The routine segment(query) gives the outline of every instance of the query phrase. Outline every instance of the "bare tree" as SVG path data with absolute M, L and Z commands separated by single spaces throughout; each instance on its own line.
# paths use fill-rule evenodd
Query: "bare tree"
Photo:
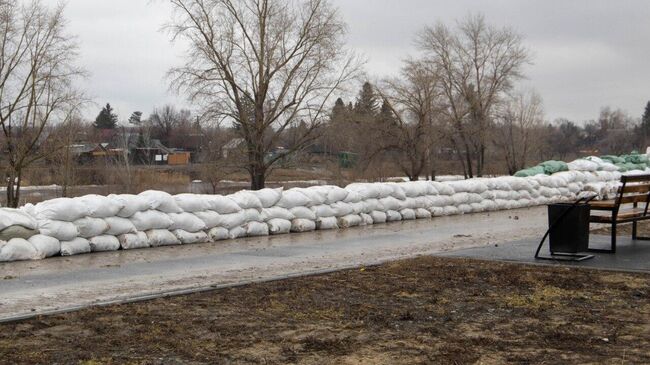
M 502 103 L 497 109 L 493 134 L 494 144 L 504 156 L 509 175 L 526 167 L 530 155 L 541 146 L 541 132 L 544 115 L 542 99 L 534 90 L 526 92 L 517 92 Z
M 226 120 L 235 124 L 246 145 L 246 162 L 244 167 L 250 175 L 252 189 L 263 189 L 269 168 L 286 154 L 268 157 L 286 128 L 301 120 L 307 125 L 304 135 L 287 152 L 294 153 L 313 141 L 319 126 L 327 114 L 325 106 L 330 102 L 332 94 L 356 75 L 360 64 L 357 59 L 345 51 L 343 39 L 347 28 L 338 13 L 327 0 L 169 0 L 176 10 L 176 16 L 169 27 L 173 37 L 188 40 L 190 47 L 185 66 L 171 71 L 174 89 L 188 92 L 191 100 L 203 104 L 205 115 Z
M 384 104 L 392 113 L 393 117 L 381 118 L 378 129 L 381 135 L 377 142 L 381 149 L 398 152 L 397 159 L 398 165 L 411 181 L 417 181 L 423 173 L 429 173 L 425 170 L 429 165 L 430 149 L 432 148 L 435 118 L 440 106 L 440 94 L 438 84 L 438 75 L 419 61 L 407 61 L 402 70 L 400 77 L 386 80 L 381 87 L 377 88 L 384 100 Z
M 522 68 L 529 60 L 528 50 L 522 45 L 522 37 L 510 29 L 489 26 L 481 15 L 468 17 L 459 23 L 454 32 L 447 26 L 441 23 L 433 27 L 427 27 L 417 36 L 417 43 L 426 56 L 431 65 L 440 73 L 442 90 L 447 100 L 447 107 L 445 111 L 449 124 L 450 138 L 461 156 L 466 177 L 481 176 L 483 172 L 489 131 L 495 107 L 505 93 L 511 89 L 514 81 L 522 77 Z
M 26 4 L 15 0 L 0 1 L 0 125 L 6 146 L 7 205 L 15 207 L 19 204 L 21 183 L 24 169 L 47 155 L 47 149 L 43 147 L 47 142 L 47 125 L 56 122 L 63 122 L 73 115 L 71 111 L 82 100 L 78 92 L 74 89 L 73 81 L 83 73 L 73 65 L 77 55 L 77 46 L 73 39 L 65 33 L 64 7 L 49 8 L 40 1 L 36 0 Z
M 175 129 L 181 125 L 190 123 L 191 115 L 191 111 L 184 109 L 178 110 L 172 105 L 167 104 L 161 108 L 155 108 L 148 120 L 148 124 L 157 132 L 163 144 L 168 145 L 171 137 Z

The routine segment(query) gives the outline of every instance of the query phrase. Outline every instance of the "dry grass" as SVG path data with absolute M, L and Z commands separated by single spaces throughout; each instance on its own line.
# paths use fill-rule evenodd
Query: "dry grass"
M 294 279 L 134 304 L 97 308 L 0 326 L 0 363 L 171 364 L 431 364 L 523 364 L 542 363 L 565 364 L 588 363 L 635 364 L 650 363 L 650 276 L 554 267 L 545 267 L 424 257 L 360 270 L 350 270 L 321 276 Z

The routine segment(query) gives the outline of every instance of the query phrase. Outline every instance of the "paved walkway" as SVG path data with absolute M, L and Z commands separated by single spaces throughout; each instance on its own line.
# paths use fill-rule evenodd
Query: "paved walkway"
M 546 220 L 545 207 L 439 218 L 333 231 L 238 240 L 217 243 L 88 254 L 74 257 L 61 257 L 38 261 L 0 264 L 0 321 L 80 308 L 89 305 L 97 305 L 144 299 L 167 294 L 175 294 L 258 281 L 278 279 L 298 275 L 331 271 L 465 248 L 490 245 L 501 242 L 539 236 L 545 230 Z
M 541 237 L 527 238 L 499 244 L 494 244 L 489 246 L 461 249 L 456 251 L 436 254 L 440 256 L 469 258 L 527 263 L 558 265 L 636 272 L 650 273 L 650 241 L 633 241 L 628 237 L 618 236 L 617 241 L 617 254 L 610 254 L 592 253 L 595 258 L 579 262 L 535 260 L 534 254 Z M 592 235 L 590 239 L 590 248 L 609 248 L 610 236 Z M 539 255 L 549 256 L 548 240 Z

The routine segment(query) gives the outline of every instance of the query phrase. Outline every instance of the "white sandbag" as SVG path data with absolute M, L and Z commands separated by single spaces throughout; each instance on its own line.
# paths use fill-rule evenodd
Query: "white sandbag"
M 258 198 L 261 203 L 263 208 L 268 208 L 272 207 L 277 204 L 277 202 L 282 198 L 283 188 L 277 188 L 275 189 L 267 188 L 256 191 L 249 191 L 253 194 Z
M 372 199 L 376 199 L 380 198 L 381 193 L 378 184 L 360 183 L 352 183 L 345 187 L 346 191 L 353 192 L 360 195 L 363 200 Z
M 418 219 L 428 219 L 432 217 L 432 216 L 431 212 L 426 209 L 422 208 L 419 208 L 415 210 L 417 220 Z
M 291 213 L 294 217 L 294 219 L 305 219 L 315 221 L 317 217 L 313 210 L 309 208 L 305 207 L 295 207 L 290 210 Z
M 327 199 L 326 204 L 330 204 L 330 205 L 334 204 L 338 202 L 342 202 L 346 199 L 348 195 L 348 191 L 344 189 L 337 186 L 327 186 Z
M 355 227 L 361 225 L 363 222 L 362 218 L 358 215 L 354 214 L 350 214 L 339 218 L 338 219 L 337 223 L 340 228 L 344 228 Z
M 387 216 L 385 212 L 381 211 L 372 211 L 370 214 L 374 224 L 378 224 L 385 223 L 387 220 Z
M 445 216 L 444 208 L 440 207 L 431 207 L 427 209 L 431 214 L 434 217 L 438 217 Z
M 470 203 L 470 212 L 475 213 L 482 212 L 486 211 L 485 210 L 484 206 L 480 203 Z
M 92 194 L 93 195 L 88 195 L 75 199 L 86 205 L 88 212 L 87 216 L 94 218 L 104 218 L 109 217 L 116 216 L 120 210 L 124 207 L 119 201 L 103 196 Z
M 295 189 L 290 189 L 283 192 L 282 197 L 276 205 L 283 208 L 290 209 L 299 206 L 309 206 L 312 202 L 307 196 L 303 194 L 299 191 Z
M 362 220 L 362 225 L 372 225 L 375 223 L 371 215 L 369 214 L 363 213 L 361 213 L 359 214 Z
M 20 238 L 14 238 L 7 242 L 0 242 L 0 262 L 5 262 L 29 260 L 36 260 L 41 258 L 39 254 L 32 244 L 28 241 L 24 239 Z
M 170 227 L 174 224 L 173 220 L 169 216 L 169 215 L 157 210 L 149 210 L 142 212 L 136 212 L 133 216 L 129 218 L 134 225 L 138 231 L 144 231 L 162 229 L 166 229 Z
M 49 200 L 36 204 L 33 209 L 36 216 L 39 220 L 49 220 L 71 222 L 89 215 L 88 207 L 76 200 L 69 198 L 59 198 L 55 199 Z
M 328 191 L 327 188 L 320 186 L 313 186 L 305 188 L 295 188 L 294 190 L 304 195 L 309 199 L 309 203 L 303 206 L 308 207 L 316 205 L 327 204 L 327 195 Z
M 250 222 L 254 221 L 259 222 L 263 222 L 263 218 L 261 213 L 260 210 L 253 208 L 249 209 L 245 209 L 240 213 L 244 215 L 245 222 Z
M 291 231 L 292 224 L 291 220 L 282 219 L 278 218 L 274 218 L 267 221 L 268 229 L 270 234 L 272 235 L 285 234 Z
M 117 237 L 108 235 L 103 235 L 105 236 L 100 236 L 89 239 L 90 249 L 91 247 L 91 252 L 98 252 L 115 251 L 120 249 L 120 243 Z
M 229 239 L 230 237 L 230 233 L 228 229 L 221 227 L 216 227 L 214 228 L 213 228 L 208 231 L 208 235 L 211 240 L 215 242 Z
M 354 210 L 352 205 L 341 201 L 338 202 L 330 205 L 330 206 L 334 211 L 335 212 L 335 216 L 340 217 L 352 214 L 354 213 Z
M 219 195 L 210 195 L 208 196 L 204 196 L 205 200 L 209 206 L 209 210 L 214 211 L 220 214 L 231 214 L 239 212 L 243 209 L 231 199 L 227 197 Z
M 1 231 L 8 227 L 15 226 L 20 226 L 28 229 L 33 230 L 37 229 L 38 225 L 37 221 L 31 216 L 25 212 L 17 209 L 4 208 L 0 208 L 0 231 Z
M 171 232 L 177 237 L 182 244 L 188 244 L 205 243 L 209 241 L 208 235 L 204 231 L 193 232 L 189 232 L 182 229 L 176 229 Z
M 129 219 L 120 217 L 109 217 L 104 219 L 107 224 L 108 228 L 105 232 L 105 235 L 119 236 L 124 234 L 135 233 L 137 232 L 137 229 L 133 223 Z
M 116 202 L 122 206 L 120 210 L 116 215 L 123 218 L 128 218 L 135 214 L 136 212 L 150 210 L 155 208 L 151 203 L 150 199 L 136 195 L 128 194 L 122 194 L 118 195 L 109 195 L 108 198 Z
M 73 240 L 79 236 L 79 231 L 77 227 L 74 223 L 70 222 L 59 221 L 51 220 L 43 220 L 39 222 L 39 227 L 38 227 L 40 234 L 41 234 L 59 239 L 61 241 L 69 241 Z
M 390 196 L 399 200 L 403 200 L 407 197 L 405 192 L 404 191 L 401 186 L 396 183 L 386 183 L 383 185 L 390 187 L 392 190 Z
M 402 220 L 402 216 L 401 215 L 398 211 L 392 210 L 388 210 L 387 212 L 386 210 L 387 222 L 401 221 Z
M 249 222 L 244 225 L 244 229 L 246 230 L 246 235 L 249 237 L 268 236 L 269 234 L 269 227 L 266 223 L 251 221 L 253 222 Z
M 61 241 L 61 256 L 69 256 L 90 253 L 91 249 L 90 244 L 88 240 L 84 238 L 79 237 L 72 240 L 66 241 Z
M 391 196 L 384 198 L 380 199 L 380 203 L 384 206 L 386 210 L 391 210 L 396 211 L 400 209 L 401 209 L 401 205 L 402 203 L 397 199 Z
M 184 212 L 186 213 L 172 213 L 168 214 L 169 218 L 173 221 L 172 225 L 167 228 L 171 231 L 178 230 L 183 230 L 189 232 L 197 232 L 202 231 L 206 228 L 206 224 L 199 218 L 195 214 Z
M 403 209 L 399 211 L 402 217 L 402 220 L 415 220 L 416 218 L 416 214 L 414 210 L 412 209 Z
M 346 203 L 358 203 L 363 201 L 365 199 L 362 195 L 355 191 L 350 191 L 346 189 L 347 193 L 346 199 L 342 200 Z
M 432 186 L 428 182 L 424 181 L 416 181 L 412 182 L 397 183 L 402 188 L 405 193 L 406 197 L 415 198 L 421 196 L 428 195 L 433 192 Z
M 453 206 L 448 206 L 443 208 L 443 215 L 447 216 L 456 215 L 460 214 L 461 212 L 457 207 Z
M 406 209 L 415 209 L 421 206 L 420 201 L 419 202 L 416 198 L 412 198 L 408 197 L 403 201 L 401 201 L 400 208 L 399 210 Z
M 243 209 L 262 209 L 263 205 L 259 198 L 254 194 L 249 191 L 240 191 L 236 193 L 227 196 Z
M 136 233 L 125 234 L 118 236 L 118 240 L 122 249 L 125 250 L 137 249 L 146 248 L 150 247 L 148 236 L 145 232 L 138 232 Z
M 223 214 L 219 216 L 219 223 L 215 226 L 225 228 L 231 230 L 246 223 L 246 216 L 242 211 L 237 213 L 227 214 Z
M 146 191 L 139 194 L 140 197 L 143 197 L 149 200 L 149 204 L 157 210 L 166 213 L 179 213 L 183 212 L 176 202 L 173 196 L 168 193 L 160 191 L 156 191 L 150 190 L 151 191 Z
M 59 240 L 53 237 L 42 235 L 36 235 L 29 238 L 28 240 L 36 250 L 38 258 L 43 259 L 49 257 L 55 256 L 60 254 L 61 244 Z
M 454 205 L 458 206 L 464 204 L 469 204 L 470 202 L 470 194 L 466 192 L 461 192 L 453 195 L 452 198 L 454 201 Z
M 491 190 L 488 190 L 480 194 L 481 198 L 484 200 L 491 200 L 495 199 L 495 192 Z
M 79 236 L 85 238 L 89 238 L 102 235 L 109 229 L 109 225 L 105 220 L 100 218 L 84 217 L 73 222 L 77 228 Z
M 301 233 L 304 232 L 310 232 L 316 230 L 317 226 L 316 222 L 312 221 L 313 220 L 301 219 L 294 219 L 291 223 L 291 232 Z M 328 220 L 332 219 L 336 220 L 336 218 L 332 217 L 330 218 L 322 218 Z
M 316 221 L 316 229 L 321 230 L 327 230 L 338 229 L 338 222 L 336 217 L 318 217 Z
M 455 189 L 446 183 L 435 182 L 431 182 L 431 185 L 437 190 L 439 195 L 443 195 L 450 196 L 454 194 L 455 194 Z
M 232 239 L 234 239 L 246 237 L 247 233 L 246 229 L 240 226 L 236 227 L 235 227 L 229 230 L 229 237 Z
M 425 197 L 429 200 L 429 207 L 443 207 L 454 204 L 454 201 L 452 197 L 453 195 L 449 196 L 429 196 Z
M 164 229 L 152 229 L 154 230 L 149 230 L 145 232 L 147 236 L 149 243 L 151 247 L 156 247 L 176 245 L 180 245 L 182 243 L 178 239 L 173 233 L 168 230 Z
M 173 197 L 177 205 L 185 212 L 193 213 L 196 212 L 209 210 L 211 207 L 208 201 L 204 195 L 192 194 L 178 194 Z
M 335 217 L 337 212 L 328 205 L 318 205 L 316 206 L 311 207 L 311 209 L 314 213 L 317 219 L 318 218 L 322 218 Z
M 290 210 L 280 207 L 273 207 L 269 208 L 262 209 L 261 216 L 261 221 L 269 221 L 275 219 L 279 219 L 289 221 L 295 218 L 295 216 Z M 310 212 L 308 208 L 303 208 Z
M 221 215 L 218 213 L 214 211 L 206 210 L 208 211 L 196 212 L 194 214 L 195 216 L 201 220 L 202 220 L 206 227 L 206 229 L 211 229 L 218 226 L 221 222 Z
M 597 171 L 599 167 L 598 163 L 583 159 L 579 159 L 574 161 L 567 164 L 569 169 L 569 170 L 586 171 Z
M 371 210 L 367 208 L 366 204 L 363 202 L 358 202 L 356 203 L 342 203 L 345 204 L 349 204 L 353 211 L 352 215 L 353 214 L 369 213 Z
M 365 206 L 366 204 L 366 209 L 371 212 L 374 211 L 385 211 L 386 209 L 382 203 L 378 200 L 380 199 L 376 199 L 372 198 L 374 199 L 366 199 L 364 202 Z

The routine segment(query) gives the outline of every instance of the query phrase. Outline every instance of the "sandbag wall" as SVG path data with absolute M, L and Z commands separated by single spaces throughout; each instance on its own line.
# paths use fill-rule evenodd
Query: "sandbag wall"
M 236 238 L 335 229 L 405 220 L 424 219 L 441 216 L 528 207 L 566 200 L 573 200 L 581 194 L 595 193 L 604 199 L 616 192 L 621 174 L 615 171 L 568 171 L 550 175 L 540 175 L 529 177 L 503 177 L 446 182 L 355 183 L 343 188 L 332 186 L 315 186 L 307 188 L 279 189 L 266 189 L 259 191 L 242 191 L 228 196 L 184 194 L 173 196 L 161 191 L 149 191 L 136 195 L 92 195 L 76 198 L 59 198 L 17 209 L 0 209 L 0 235 L 8 229 L 19 233 L 0 241 L 0 261 L 30 260 L 59 255 L 74 255 L 92 252 L 110 251 L 217 241 Z

